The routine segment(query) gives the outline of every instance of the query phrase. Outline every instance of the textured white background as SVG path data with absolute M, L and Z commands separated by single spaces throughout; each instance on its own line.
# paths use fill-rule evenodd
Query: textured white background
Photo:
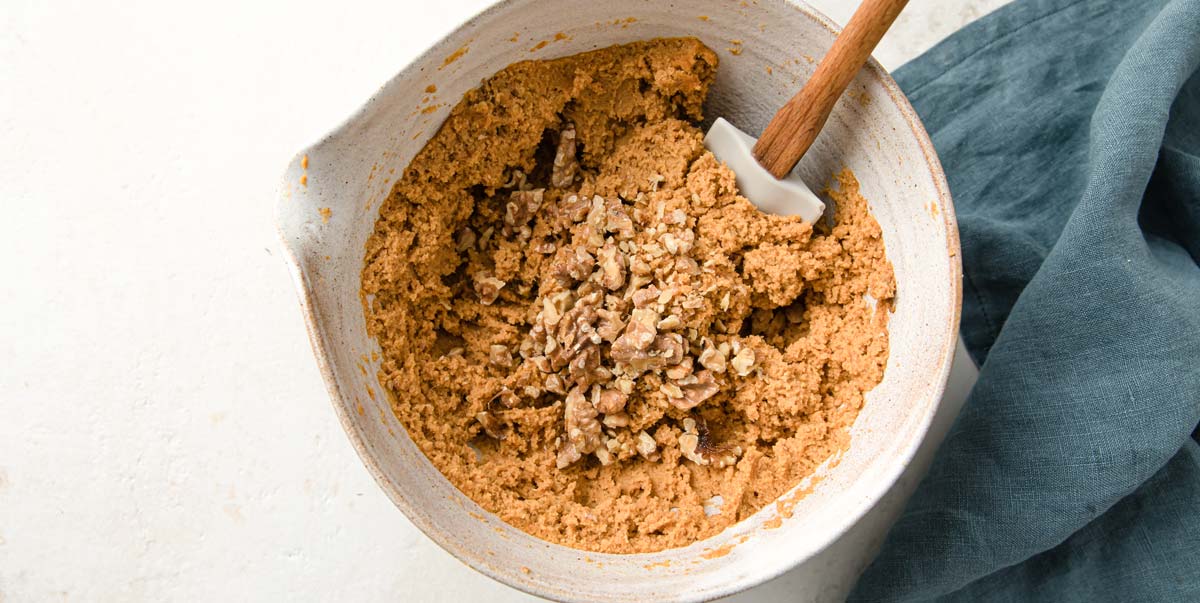
M 417 532 L 377 489 L 340 431 L 314 363 L 271 222 L 276 182 L 290 156 L 348 115 L 403 64 L 487 2 L 476 0 L 425 2 L 210 2 L 6 0 L 0 12 L 0 305 L 0 601 L 463 600 L 515 601 L 529 599 L 464 567 Z M 892 69 L 1006 0 L 914 0 L 875 55 Z M 747 600 L 787 599 L 802 578 L 793 576 L 741 597 Z M 821 0 L 812 4 L 844 24 L 857 2 Z

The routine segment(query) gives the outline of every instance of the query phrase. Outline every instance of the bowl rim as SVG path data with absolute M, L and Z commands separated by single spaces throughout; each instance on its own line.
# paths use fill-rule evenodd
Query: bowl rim
M 549 589 L 542 584 L 502 572 L 486 563 L 478 563 L 441 533 L 425 515 L 415 512 L 398 488 L 383 472 L 355 428 L 355 421 L 341 402 L 344 398 L 329 359 L 330 344 L 324 338 L 316 312 L 312 285 L 299 259 L 299 249 L 293 246 L 283 218 L 288 199 L 288 174 L 307 155 L 341 135 L 369 113 L 377 104 L 383 91 L 398 84 L 410 66 L 435 55 L 440 56 L 450 49 L 449 37 L 515 4 L 538 0 L 497 0 L 451 29 L 428 48 L 403 65 L 362 104 L 323 136 L 294 155 L 277 189 L 274 221 L 286 264 L 297 292 L 306 332 L 337 419 L 362 463 L 385 494 L 413 525 L 454 558 L 483 575 L 530 595 L 564 601 L 585 601 L 570 591 Z M 860 521 L 893 487 L 927 437 L 944 395 L 955 354 L 962 308 L 963 280 L 960 239 L 955 211 L 946 177 L 933 144 L 922 122 L 906 96 L 889 72 L 871 55 L 862 69 L 883 87 L 907 124 L 923 155 L 937 193 L 937 201 L 947 234 L 951 291 L 954 298 L 947 333 L 930 391 L 935 401 L 927 409 L 901 453 L 882 473 L 861 504 L 840 516 L 839 524 L 809 555 L 795 558 L 731 580 L 697 598 L 682 597 L 689 601 L 709 601 L 737 594 L 772 580 L 820 554 Z M 766 0 L 785 8 L 798 11 L 836 37 L 842 30 L 834 21 L 802 0 Z M 384 388 L 389 400 L 393 394 Z

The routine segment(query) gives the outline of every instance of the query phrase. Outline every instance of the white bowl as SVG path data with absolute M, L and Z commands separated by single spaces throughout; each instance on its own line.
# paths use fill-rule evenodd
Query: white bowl
M 796 504 L 786 517 L 775 504 L 719 534 L 690 546 L 651 554 L 619 555 L 585 552 L 542 541 L 505 524 L 459 492 L 427 460 L 394 417 L 376 376 L 378 344 L 367 336 L 359 291 L 364 245 L 391 185 L 465 92 L 510 63 L 527 59 L 556 57 L 635 40 L 664 36 L 697 36 L 718 53 L 722 62 L 706 108 L 708 117 L 724 116 L 747 132 L 759 133 L 776 109 L 805 81 L 830 45 L 838 28 L 806 5 L 778 0 L 739 4 L 725 0 L 650 2 L 643 0 L 507 0 L 469 20 L 413 62 L 377 92 L 357 114 L 293 160 L 283 182 L 277 217 L 320 368 L 343 426 L 371 474 L 409 519 L 450 553 L 481 572 L 524 591 L 554 599 L 586 601 L 696 601 L 728 595 L 772 578 L 814 555 L 853 525 L 892 485 L 919 446 L 939 404 L 953 356 L 961 303 L 961 268 L 954 210 L 942 171 L 924 129 L 896 84 L 874 60 L 858 75 L 799 168 L 808 183 L 824 183 L 844 165 L 855 171 L 882 231 L 898 285 L 897 303 L 889 327 L 891 350 L 884 379 L 871 393 L 852 430 L 849 450 L 817 472 L 820 477 L 782 497 Z M 435 98 L 423 103 L 430 85 L 437 87 Z

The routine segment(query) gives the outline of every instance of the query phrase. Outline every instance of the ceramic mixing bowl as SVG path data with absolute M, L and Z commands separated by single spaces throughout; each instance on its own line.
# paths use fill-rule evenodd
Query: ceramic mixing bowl
M 872 391 L 852 430 L 850 448 L 781 500 L 722 533 L 687 547 L 650 554 L 616 555 L 586 552 L 548 543 L 510 527 L 460 493 L 425 458 L 395 418 L 376 376 L 378 345 L 367 335 L 359 292 L 364 245 L 391 185 L 465 92 L 511 62 L 562 56 L 620 43 L 662 36 L 696 36 L 720 54 L 721 65 L 705 111 L 708 116 L 722 115 L 747 132 L 760 132 L 776 109 L 807 79 L 836 36 L 837 27 L 807 6 L 786 0 L 673 2 L 637 0 L 507 0 L 487 9 L 438 42 L 379 90 L 360 111 L 319 142 L 297 155 L 284 177 L 277 217 L 317 359 L 340 421 L 363 461 L 385 492 L 416 526 L 457 558 L 489 576 L 520 589 L 553 599 L 587 601 L 695 601 L 730 594 L 770 579 L 814 555 L 848 529 L 888 490 L 914 454 L 936 411 L 951 366 L 960 313 L 961 269 L 953 208 L 943 173 L 924 129 L 892 78 L 873 60 L 857 77 L 798 169 L 808 183 L 823 183 L 844 166 L 853 169 L 880 225 L 898 285 L 897 302 L 888 326 L 891 350 L 883 382 Z

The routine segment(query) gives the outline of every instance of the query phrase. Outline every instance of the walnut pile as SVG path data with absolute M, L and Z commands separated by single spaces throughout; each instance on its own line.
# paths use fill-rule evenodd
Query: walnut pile
M 537 285 L 538 293 L 530 308 L 531 327 L 516 351 L 493 345 L 490 362 L 513 372 L 490 404 L 506 409 L 550 395 L 563 399 L 563 435 L 557 443 L 557 466 L 562 469 L 590 454 L 604 465 L 638 455 L 653 461 L 658 446 L 645 430 L 633 430 L 626 406 L 632 395 L 660 396 L 679 411 L 692 410 L 729 384 L 726 375 L 748 376 L 755 368 L 755 353 L 734 335 L 701 335 L 703 308 L 717 306 L 728 311 L 731 292 L 702 289 L 699 278 L 705 269 L 691 254 L 696 240 L 695 219 L 678 207 L 667 212 L 663 203 L 651 203 L 640 191 L 630 199 L 561 192 L 548 204 L 548 189 L 531 187 L 522 173 L 515 174 L 499 233 L 549 257 L 550 269 Z M 574 126 L 568 122 L 560 131 L 549 183 L 560 190 L 573 186 L 577 170 Z M 692 462 L 722 466 L 736 462 L 740 448 L 723 449 L 717 454 L 696 446 L 695 419 L 685 418 L 680 444 Z M 506 283 L 486 270 L 473 275 L 473 287 L 481 305 L 494 304 Z M 496 438 L 506 437 L 509 431 L 489 409 L 476 415 L 485 432 Z M 489 232 L 479 238 L 467 228 L 459 236 L 462 248 L 495 235 Z

